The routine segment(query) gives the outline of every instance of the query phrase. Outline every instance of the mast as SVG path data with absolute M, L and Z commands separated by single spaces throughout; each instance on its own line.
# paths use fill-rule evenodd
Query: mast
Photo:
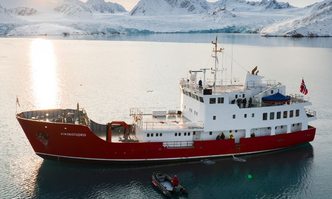
M 214 82 L 213 84 L 215 89 L 216 85 L 217 74 L 218 68 L 218 62 L 219 64 L 218 57 L 218 53 L 220 53 L 225 49 L 221 48 L 218 49 L 218 37 L 216 37 L 215 41 L 212 41 L 212 43 L 214 46 L 213 51 L 214 55 L 212 57 L 214 58 L 215 62 L 215 66 L 213 70 L 211 71 L 214 71 Z M 222 79 L 222 74 L 221 77 Z

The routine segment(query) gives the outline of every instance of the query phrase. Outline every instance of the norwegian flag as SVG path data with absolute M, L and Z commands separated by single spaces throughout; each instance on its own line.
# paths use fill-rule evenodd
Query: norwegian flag
M 308 91 L 305 84 L 304 80 L 302 78 L 302 82 L 300 88 L 300 92 L 304 94 L 305 95 L 309 94 L 308 93 Z

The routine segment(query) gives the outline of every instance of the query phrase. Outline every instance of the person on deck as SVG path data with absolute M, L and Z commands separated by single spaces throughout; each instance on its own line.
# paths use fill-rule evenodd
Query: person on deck
M 175 187 L 177 187 L 179 184 L 179 180 L 177 176 L 175 174 L 171 181 L 172 185 Z

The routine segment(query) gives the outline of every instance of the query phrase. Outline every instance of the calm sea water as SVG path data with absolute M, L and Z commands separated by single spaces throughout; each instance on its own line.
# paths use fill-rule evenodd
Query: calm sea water
M 21 106 L 18 111 L 35 108 L 76 107 L 77 102 L 87 110 L 89 116 L 96 121 L 103 122 L 124 118 L 128 120 L 129 107 L 165 107 L 170 108 L 179 107 L 180 102 L 178 84 L 180 78 L 185 76 L 188 70 L 211 67 L 213 63 L 210 42 L 217 35 L 213 34 L 174 35 L 154 35 L 119 37 L 111 41 L 53 40 L 42 38 L 26 38 L 22 39 L 6 38 L 0 39 L 0 100 L 1 104 L 0 127 L 0 198 L 163 198 L 160 194 L 152 188 L 150 180 L 152 171 L 161 171 L 177 175 L 189 191 L 189 198 L 331 198 L 332 138 L 330 132 L 332 128 L 332 108 L 331 104 L 332 94 L 332 39 L 328 38 L 307 39 L 265 38 L 249 35 L 218 35 L 224 43 L 225 55 L 221 62 L 227 69 L 225 73 L 229 78 L 232 64 L 234 77 L 243 79 L 247 71 L 257 65 L 262 75 L 269 79 L 275 79 L 287 85 L 288 93 L 298 93 L 301 77 L 305 79 L 314 110 L 318 112 L 318 120 L 312 123 L 317 129 L 316 139 L 310 144 L 279 152 L 248 156 L 246 163 L 235 162 L 231 159 L 220 159 L 211 165 L 198 162 L 159 166 L 131 167 L 104 165 L 92 165 L 45 161 L 35 155 L 15 117 L 17 95 Z

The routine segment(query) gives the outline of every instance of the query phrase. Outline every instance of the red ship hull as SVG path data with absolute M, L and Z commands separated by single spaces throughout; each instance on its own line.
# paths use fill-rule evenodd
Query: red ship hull
M 193 147 L 181 148 L 168 148 L 164 146 L 162 142 L 134 142 L 128 143 L 112 142 L 108 142 L 95 135 L 87 126 L 81 125 L 57 123 L 51 123 L 31 120 L 19 117 L 17 118 L 36 154 L 44 158 L 94 161 L 113 162 L 151 162 L 174 161 L 218 157 L 236 155 L 240 155 L 256 153 L 278 150 L 306 143 L 312 141 L 315 136 L 316 129 L 310 125 L 307 130 L 285 134 L 248 138 L 241 138 L 238 144 L 232 139 L 226 140 L 193 141 Z

